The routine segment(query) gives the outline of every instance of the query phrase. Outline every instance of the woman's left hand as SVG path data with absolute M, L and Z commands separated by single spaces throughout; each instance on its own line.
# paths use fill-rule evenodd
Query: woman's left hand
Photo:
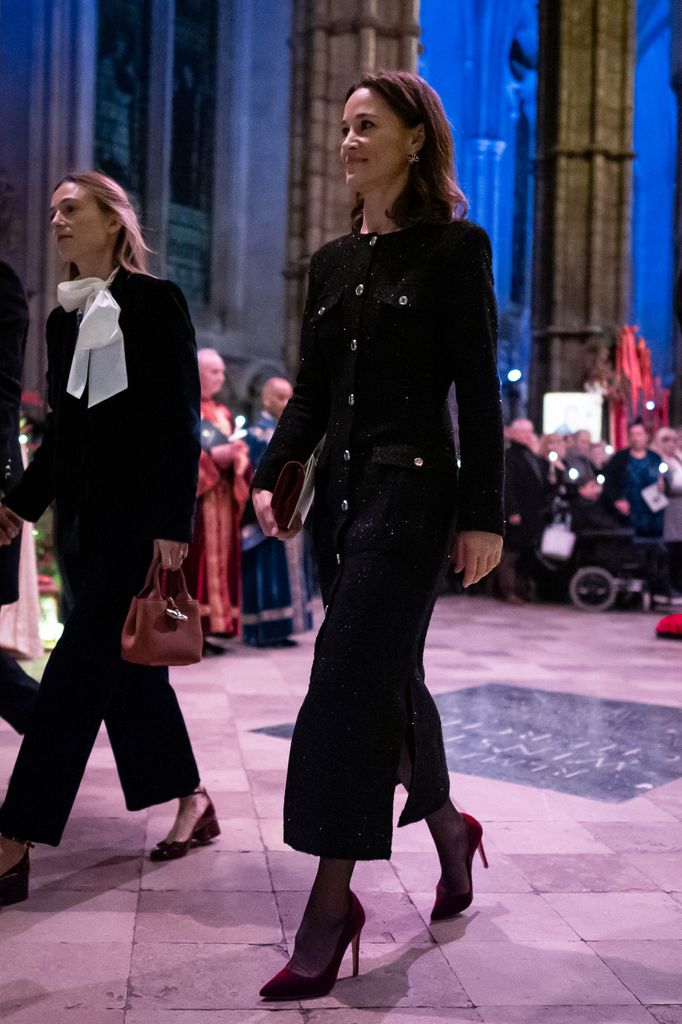
M 186 558 L 188 551 L 188 543 L 162 539 L 154 539 L 154 558 L 160 561 L 162 568 L 166 569 L 177 570 L 181 568 L 183 560 Z
M 455 571 L 464 573 L 463 584 L 465 588 L 478 582 L 494 569 L 500 562 L 502 551 L 502 537 L 497 534 L 483 531 L 462 531 L 457 536 L 453 558 Z

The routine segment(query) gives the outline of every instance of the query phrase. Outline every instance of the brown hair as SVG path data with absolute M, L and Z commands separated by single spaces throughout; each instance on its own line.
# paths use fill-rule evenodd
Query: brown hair
M 66 174 L 56 185 L 54 191 L 68 181 L 83 187 L 95 200 L 102 211 L 116 216 L 121 225 L 116 238 L 113 256 L 114 264 L 132 272 L 149 274 L 147 254 L 151 251 L 144 240 L 137 215 L 125 190 L 114 179 L 99 171 L 83 171 Z M 69 274 L 71 278 L 76 277 L 77 269 L 74 264 L 69 264 Z
M 407 185 L 387 215 L 402 228 L 422 221 L 444 223 L 465 218 L 468 208 L 468 202 L 457 181 L 452 134 L 440 97 L 424 79 L 410 72 L 395 70 L 382 70 L 364 75 L 347 91 L 346 100 L 359 88 L 367 88 L 378 94 L 408 128 L 424 124 L 425 141 L 419 152 L 419 161 L 409 165 L 409 176 Z M 358 194 L 351 213 L 352 226 L 357 229 L 362 222 L 363 199 Z

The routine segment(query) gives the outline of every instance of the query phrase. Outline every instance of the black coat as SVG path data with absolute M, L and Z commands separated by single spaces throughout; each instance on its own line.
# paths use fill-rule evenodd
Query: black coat
M 548 506 L 554 489 L 549 481 L 549 463 L 534 453 L 526 446 L 517 442 L 511 442 L 506 454 L 505 497 L 505 511 L 508 518 L 515 515 L 521 515 L 521 525 L 507 525 L 506 542 L 512 550 L 521 550 L 533 548 L 539 543 L 543 528 L 547 521 Z
M 272 490 L 286 460 L 306 460 L 324 434 L 326 439 L 317 471 L 313 530 L 326 616 L 317 639 L 310 686 L 297 720 L 292 742 L 284 810 L 286 843 L 315 855 L 355 859 L 381 858 L 390 856 L 393 794 L 402 744 L 406 740 L 414 765 L 409 799 L 399 823 L 414 821 L 441 807 L 448 795 L 448 774 L 438 713 L 424 681 L 422 646 L 456 527 L 501 533 L 503 448 L 499 385 L 495 362 L 496 318 L 489 243 L 484 232 L 468 222 L 441 225 L 422 224 L 383 236 L 352 234 L 329 243 L 313 257 L 303 326 L 301 366 L 295 389 L 254 477 L 254 487 Z M 461 467 L 459 475 L 447 396 L 453 380 L 457 389 Z
M 19 441 L 19 411 L 21 396 L 21 382 L 26 335 L 28 324 L 28 309 L 22 286 L 14 271 L 5 263 L 0 260 L 0 490 L 7 493 L 21 477 L 23 471 Z M 20 542 L 19 536 L 9 545 L 0 549 L 0 605 L 12 603 L 18 599 L 18 573 Z
M 110 288 L 121 309 L 119 321 L 124 338 L 128 389 L 88 409 L 86 392 L 80 400 L 65 392 L 78 331 L 76 313 L 58 307 L 51 312 L 47 324 L 49 414 L 43 441 L 20 483 L 8 495 L 6 504 L 24 518 L 34 522 L 55 499 L 61 551 L 98 548 L 119 537 L 123 542 L 131 529 L 139 539 L 191 540 L 199 458 L 199 383 L 194 333 L 185 299 L 175 284 L 120 269 Z

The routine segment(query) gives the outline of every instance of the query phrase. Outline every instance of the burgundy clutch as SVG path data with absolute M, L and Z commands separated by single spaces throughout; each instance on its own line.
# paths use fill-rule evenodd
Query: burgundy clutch
M 301 495 L 305 480 L 305 467 L 300 462 L 292 461 L 286 463 L 280 472 L 273 494 L 271 506 L 278 528 L 283 530 L 287 530 L 294 517 Z
M 274 491 L 271 505 L 278 528 L 282 530 L 289 530 L 297 516 L 304 522 L 312 504 L 314 493 L 316 467 L 323 442 L 321 442 L 304 465 L 297 461 L 288 461 L 280 472 Z

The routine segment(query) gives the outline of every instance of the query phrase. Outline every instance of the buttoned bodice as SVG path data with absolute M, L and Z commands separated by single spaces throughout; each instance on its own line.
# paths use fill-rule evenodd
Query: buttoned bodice
M 253 484 L 272 490 L 282 465 L 291 458 L 305 462 L 323 435 L 327 435 L 319 465 L 347 505 L 344 484 L 355 458 L 374 458 L 423 473 L 455 468 L 455 448 L 447 395 L 453 380 L 455 384 L 458 408 L 460 470 L 458 527 L 502 533 L 502 439 L 499 385 L 495 363 L 496 317 L 488 238 L 478 226 L 463 221 L 440 225 L 422 223 L 387 235 L 352 233 L 325 245 L 311 260 L 308 297 L 303 322 L 300 370 L 293 397 L 283 415 Z

